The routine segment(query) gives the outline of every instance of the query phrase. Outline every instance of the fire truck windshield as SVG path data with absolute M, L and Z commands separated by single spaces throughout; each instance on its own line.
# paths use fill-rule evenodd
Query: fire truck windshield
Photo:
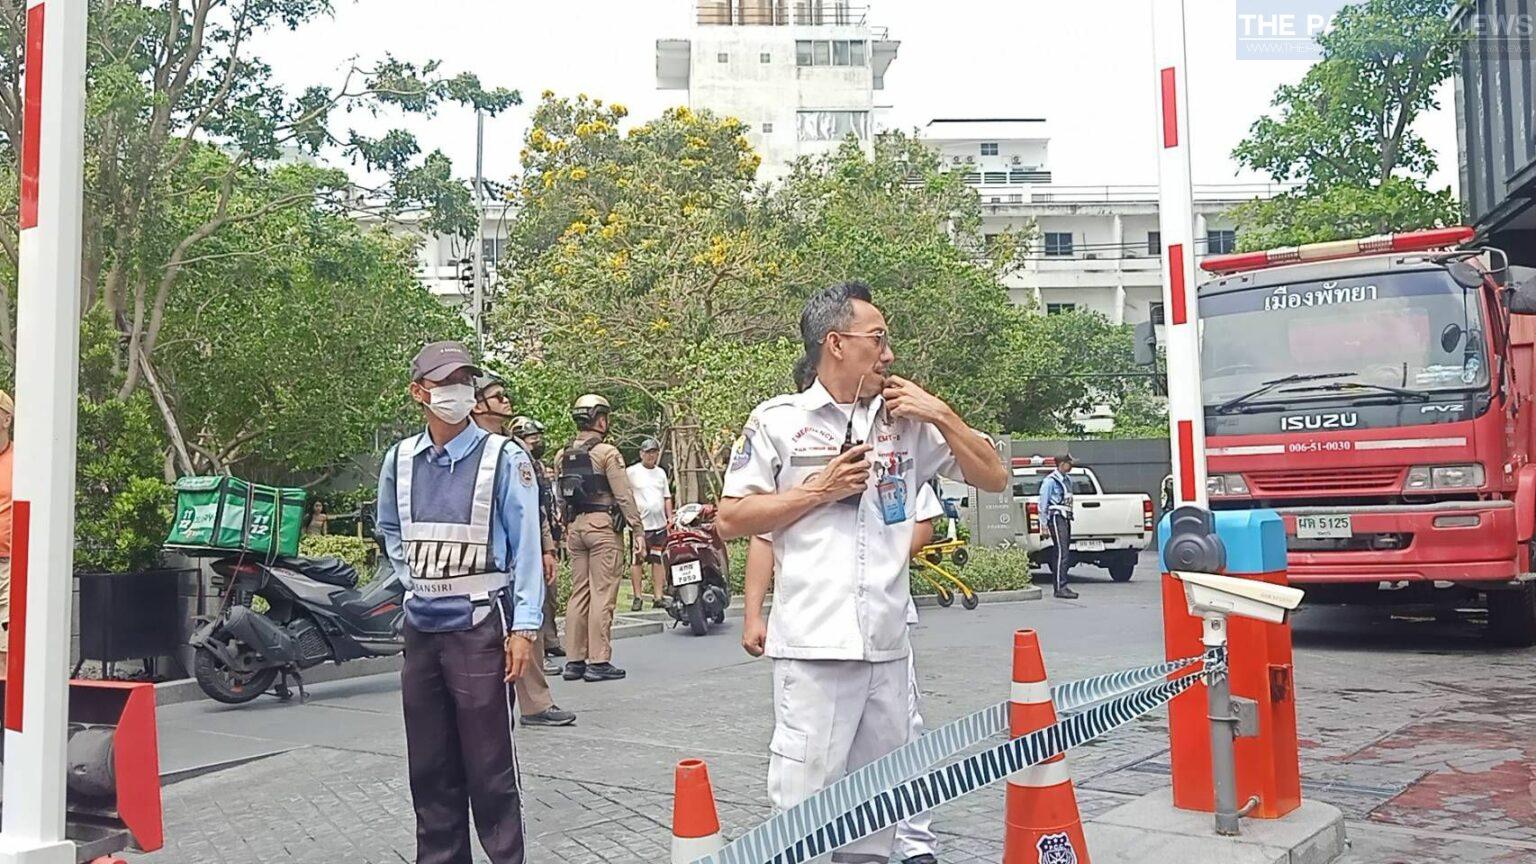
M 1315 398 L 1423 399 L 1422 394 L 1487 387 L 1489 376 L 1479 294 L 1462 288 L 1442 269 L 1379 274 L 1213 294 L 1200 299 L 1203 398 L 1210 409 L 1240 403 L 1244 411 Z M 1324 387 L 1290 383 L 1322 379 L 1339 384 Z

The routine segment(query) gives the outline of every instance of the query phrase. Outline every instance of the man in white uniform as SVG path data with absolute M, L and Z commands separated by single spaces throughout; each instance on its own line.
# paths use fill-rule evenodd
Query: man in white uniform
M 907 565 L 919 486 L 939 474 L 994 492 L 1004 489 L 1009 478 L 989 440 L 971 430 L 949 406 L 906 379 L 886 375 L 893 361 L 885 320 L 862 283 L 843 283 L 818 292 L 808 299 L 800 320 L 801 340 L 818 380 L 804 392 L 770 399 L 755 409 L 733 451 L 715 527 L 725 538 L 773 534 L 776 581 L 775 612 L 770 618 L 765 651 L 774 660 L 775 730 L 770 746 L 769 793 L 776 807 L 789 808 L 847 773 L 892 751 L 910 738 L 907 609 L 910 599 Z M 832 861 L 886 864 L 893 848 L 889 829 L 840 849 Z

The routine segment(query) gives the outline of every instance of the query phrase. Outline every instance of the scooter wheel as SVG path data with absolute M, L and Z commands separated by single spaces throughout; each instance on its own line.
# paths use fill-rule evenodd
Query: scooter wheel
M 951 555 L 953 563 L 958 567 L 963 567 L 969 562 L 969 551 L 962 547 L 954 550 Z
M 946 608 L 952 606 L 955 598 L 954 593 L 946 590 L 941 589 L 937 595 L 937 601 L 940 606 Z
M 980 600 L 979 595 L 972 593 L 962 595 L 962 605 L 967 610 L 973 610 L 978 607 Z

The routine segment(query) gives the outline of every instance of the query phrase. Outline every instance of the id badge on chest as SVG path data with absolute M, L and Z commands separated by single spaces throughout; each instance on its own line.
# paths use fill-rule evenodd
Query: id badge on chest
M 887 526 L 907 521 L 907 494 L 906 485 L 901 475 L 887 472 L 880 472 L 882 476 L 876 486 L 883 521 Z

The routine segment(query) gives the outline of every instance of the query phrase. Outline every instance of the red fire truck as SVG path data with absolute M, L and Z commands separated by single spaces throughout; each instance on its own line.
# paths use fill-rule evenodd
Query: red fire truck
M 1283 515 L 1288 535 L 1290 580 L 1307 587 L 1310 602 L 1467 602 L 1469 594 L 1486 594 L 1490 635 L 1503 643 L 1536 644 L 1536 464 L 1532 463 L 1536 382 L 1536 269 L 1509 266 L 1501 250 L 1461 247 L 1474 236 L 1471 228 L 1450 228 L 1207 258 L 1201 267 L 1217 275 L 1199 288 L 1202 380 L 1211 502 L 1213 509 L 1272 507 Z

